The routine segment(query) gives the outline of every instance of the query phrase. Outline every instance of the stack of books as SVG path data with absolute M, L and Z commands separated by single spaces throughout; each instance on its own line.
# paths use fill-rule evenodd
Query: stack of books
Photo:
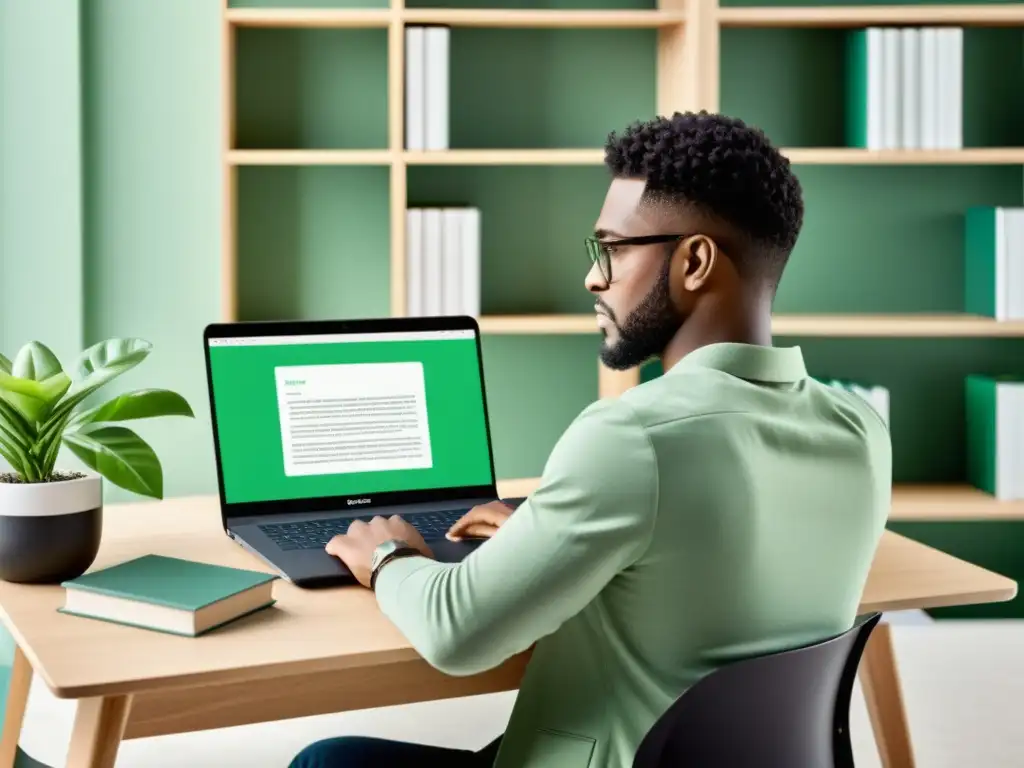
M 444 150 L 449 148 L 449 28 L 441 26 L 407 26 L 406 31 L 406 78 L 405 107 L 406 149 L 415 151 L 432 150 Z
M 1024 377 L 979 375 L 967 376 L 965 397 L 967 468 L 969 482 L 975 487 L 992 495 L 999 500 L 1024 500 Z
M 892 28 L 870 27 L 851 32 L 848 40 L 847 141 L 851 146 L 875 150 L 910 149 L 962 149 L 963 99 L 963 29 L 958 27 Z
M 407 209 L 406 270 L 407 316 L 465 315 L 480 317 L 480 281 L 481 219 L 479 209 L 471 207 L 450 208 L 429 207 Z
M 834 378 L 818 379 L 826 384 L 857 394 L 873 407 L 888 426 L 890 422 L 890 393 L 886 387 L 848 380 Z
M 969 208 L 965 216 L 965 246 L 964 259 L 965 309 L 968 313 L 981 315 L 1000 320 L 1024 320 L 1024 208 L 978 206 Z

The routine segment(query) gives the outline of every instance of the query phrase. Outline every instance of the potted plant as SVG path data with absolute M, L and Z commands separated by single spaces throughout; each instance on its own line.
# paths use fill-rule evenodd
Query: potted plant
M 53 351 L 36 341 L 23 345 L 12 361 L 0 354 L 0 456 L 13 468 L 11 472 L 0 471 L 0 579 L 25 583 L 56 583 L 79 576 L 90 567 L 98 551 L 102 526 L 102 478 L 139 495 L 163 498 L 163 469 L 153 449 L 138 434 L 117 422 L 164 416 L 195 416 L 184 397 L 166 389 L 146 389 L 120 394 L 98 405 L 87 406 L 87 398 L 109 382 L 140 363 L 151 352 L 152 344 L 140 338 L 114 338 L 96 344 L 83 351 L 70 372 L 66 372 Z M 92 472 L 57 468 L 61 445 L 71 450 Z

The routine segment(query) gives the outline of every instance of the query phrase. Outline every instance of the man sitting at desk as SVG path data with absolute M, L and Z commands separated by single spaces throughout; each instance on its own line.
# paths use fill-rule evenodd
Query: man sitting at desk
M 722 664 L 830 637 L 850 628 L 890 506 L 891 447 L 884 421 L 859 397 L 810 379 L 799 347 L 772 347 L 771 308 L 780 279 L 803 223 L 802 190 L 787 161 L 760 132 L 726 116 L 687 113 L 635 125 L 608 140 L 605 160 L 612 177 L 593 237 L 586 242 L 593 264 L 586 278 L 604 338 L 601 359 L 613 369 L 627 369 L 659 356 L 665 375 L 588 407 L 563 434 L 547 462 L 539 487 L 514 514 L 500 502 L 474 508 L 451 534 L 493 537 L 459 565 L 437 563 L 413 527 L 396 518 L 357 523 L 327 546 L 368 586 L 373 550 L 384 541 L 403 538 L 422 552 L 384 564 L 373 585 L 381 609 L 431 665 L 453 676 L 480 673 L 535 645 L 506 731 L 481 753 L 353 737 L 319 741 L 297 755 L 293 768 L 436 765 L 511 768 L 628 768 L 646 731 L 686 688 Z

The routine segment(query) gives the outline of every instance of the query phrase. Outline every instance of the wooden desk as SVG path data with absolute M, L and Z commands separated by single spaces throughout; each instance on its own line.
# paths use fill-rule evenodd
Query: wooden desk
M 486 674 L 465 678 L 448 677 L 430 668 L 376 607 L 372 593 L 359 587 L 307 592 L 282 580 L 275 584 L 276 609 L 253 615 L 201 638 L 184 638 L 56 613 L 64 597 L 61 587 L 0 583 L 0 619 L 17 643 L 0 749 L 0 768 L 11 766 L 32 671 L 40 675 L 57 696 L 79 700 L 67 765 L 71 768 L 107 768 L 113 766 L 120 740 L 404 703 L 516 689 L 525 666 L 525 654 Z M 269 569 L 223 535 L 216 498 L 203 497 L 107 506 L 102 545 L 94 570 L 150 552 L 261 570 Z M 863 612 L 1011 600 L 1018 589 L 1013 581 L 894 534 L 886 533 L 878 550 L 861 606 Z M 866 655 L 862 679 L 869 684 L 876 734 L 887 765 L 911 765 L 900 701 L 887 629 L 883 624 Z

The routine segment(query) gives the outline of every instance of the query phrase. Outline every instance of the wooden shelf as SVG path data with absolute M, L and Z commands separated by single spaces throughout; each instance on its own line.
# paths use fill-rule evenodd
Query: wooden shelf
M 998 321 L 984 317 L 962 314 L 901 314 L 879 315 L 839 314 L 780 314 L 773 318 L 773 333 L 781 335 L 855 337 L 1024 337 L 1024 321 Z
M 388 150 L 251 150 L 235 149 L 227 152 L 227 160 L 232 165 L 386 165 L 392 162 L 395 155 Z
M 228 152 L 229 163 L 236 165 L 325 165 L 348 164 L 386 164 L 399 157 L 410 165 L 599 165 L 604 161 L 603 148 L 589 149 L 463 149 L 393 153 L 388 150 L 278 149 L 235 149 Z M 975 148 L 959 150 L 900 150 L 876 151 L 842 148 L 795 148 L 782 150 L 794 164 L 877 165 L 1024 165 L 1024 147 L 1018 148 Z
M 875 25 L 918 25 L 1013 26 L 1024 25 L 1024 4 L 989 5 L 865 5 L 801 7 L 725 7 L 718 9 L 718 18 L 721 26 L 744 27 L 855 27 Z
M 917 485 L 908 484 L 894 486 L 890 521 L 972 521 L 995 520 L 1024 520 L 1024 501 L 999 501 L 981 491 L 967 485 Z M 541 478 L 516 478 L 497 481 L 499 494 L 504 497 L 528 496 L 539 484 Z
M 970 486 L 952 485 L 901 485 L 894 489 L 892 511 L 889 520 L 900 521 L 965 521 L 988 520 L 1024 520 L 1024 501 L 999 501 L 990 495 Z
M 296 27 L 319 28 L 381 28 L 389 26 L 394 16 L 389 9 L 352 9 L 252 8 L 230 8 L 225 11 L 225 18 L 230 25 L 241 27 L 260 27 L 281 28 Z
M 479 321 L 481 332 L 494 334 L 599 334 L 596 315 L 592 314 L 569 315 L 501 315 L 483 316 Z
M 467 27 L 580 28 L 652 28 L 675 25 L 683 22 L 685 15 L 681 12 L 652 10 L 556 10 L 534 9 L 455 9 L 439 8 L 433 9 L 407 8 L 401 14 L 405 22 L 411 24 L 432 24 Z
M 879 165 L 1013 165 L 1024 164 L 1024 147 L 998 147 L 994 148 L 967 148 L 956 150 L 871 150 L 852 148 L 786 148 L 781 151 L 795 164 Z
M 878 315 L 780 314 L 773 318 L 773 333 L 779 335 L 858 337 L 1024 337 L 1024 321 L 996 321 L 988 318 L 969 315 Z M 497 334 L 583 334 L 599 332 L 595 314 L 525 315 L 483 316 L 479 321 L 482 332 Z
M 458 149 L 454 150 L 422 151 L 405 151 L 402 156 L 409 165 L 598 165 L 604 162 L 604 153 L 602 149 L 483 149 L 477 150 Z

